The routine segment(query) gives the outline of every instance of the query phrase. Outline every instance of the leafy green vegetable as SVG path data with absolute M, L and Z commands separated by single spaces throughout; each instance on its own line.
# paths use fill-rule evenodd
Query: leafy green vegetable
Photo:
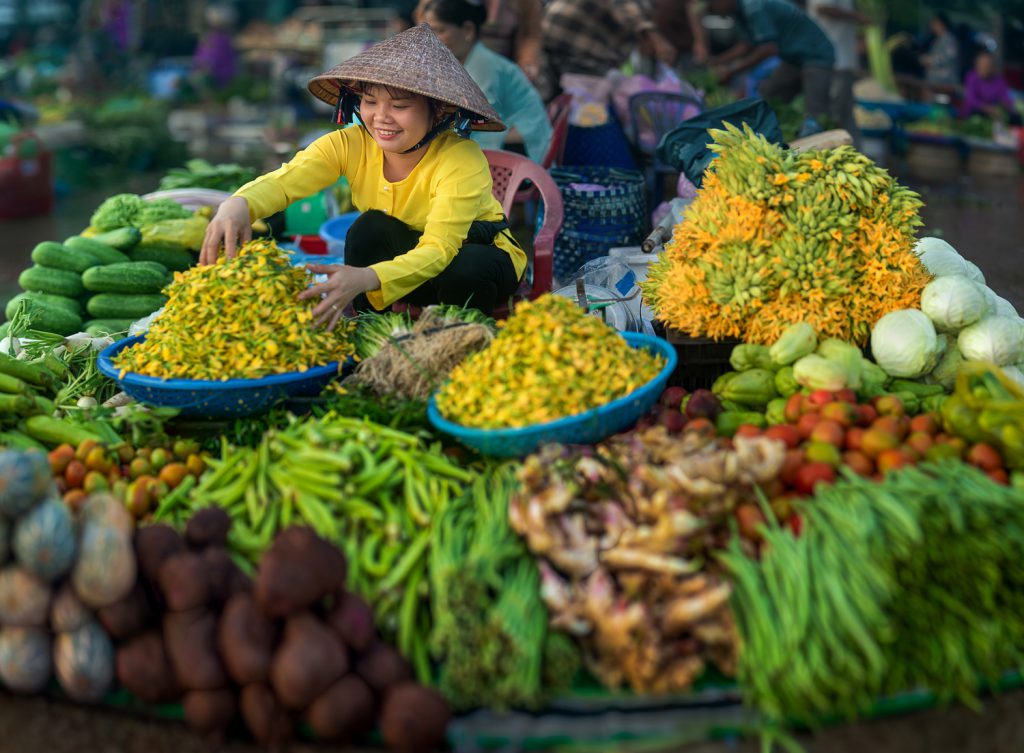
M 578 654 L 570 643 L 547 630 L 547 611 L 540 597 L 540 574 L 527 548 L 507 523 L 508 502 L 516 483 L 512 466 L 504 465 L 478 477 L 464 495 L 447 507 L 434 529 L 430 566 L 432 609 L 435 618 L 431 647 L 441 663 L 439 686 L 446 698 L 458 709 L 525 707 L 538 707 L 552 686 L 566 687 L 578 666 Z M 545 660 L 558 667 L 558 674 L 544 672 Z
M 161 180 L 159 186 L 161 190 L 169 190 L 187 188 L 201 188 L 233 192 L 259 175 L 257 170 L 232 163 L 215 165 L 203 159 L 189 159 L 181 168 L 171 168 Z
M 192 212 L 171 199 L 156 199 L 148 201 L 135 194 L 123 193 L 109 197 L 99 206 L 90 219 L 90 225 L 100 231 L 107 231 L 129 226 L 139 228 L 164 220 L 175 219 L 184 219 L 192 216 Z
M 956 460 L 891 471 L 879 482 L 851 475 L 821 490 L 797 508 L 805 523 L 800 538 L 778 525 L 765 530 L 761 561 L 746 555 L 737 538 L 722 559 L 734 578 L 733 608 L 741 640 L 739 678 L 748 700 L 772 718 L 814 723 L 834 714 L 852 717 L 867 712 L 879 697 L 919 688 L 932 691 L 942 700 L 974 701 L 984 682 L 996 682 L 1003 672 L 1024 662 L 1024 566 L 1018 554 L 1024 545 L 1024 497 L 1020 491 L 992 481 L 983 472 Z

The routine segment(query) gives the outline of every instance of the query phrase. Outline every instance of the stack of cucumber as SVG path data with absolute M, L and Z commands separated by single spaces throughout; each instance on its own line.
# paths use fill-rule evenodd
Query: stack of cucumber
M 13 298 L 8 304 L 5 312 L 9 321 L 20 308 L 29 315 L 32 329 L 63 335 L 84 331 L 95 336 L 123 333 L 132 322 L 157 310 L 167 301 L 160 291 L 172 280 L 167 266 L 152 259 L 135 259 L 133 254 L 141 236 L 138 228 L 126 227 L 91 237 L 73 236 L 61 243 L 46 241 L 36 246 L 31 255 L 34 265 L 20 273 L 19 283 L 25 292 Z

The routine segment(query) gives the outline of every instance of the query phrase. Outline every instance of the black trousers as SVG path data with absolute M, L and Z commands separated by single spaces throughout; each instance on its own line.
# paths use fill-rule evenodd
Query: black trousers
M 444 270 L 403 297 L 402 301 L 419 306 L 446 304 L 475 307 L 489 314 L 500 304 L 505 303 L 517 289 L 519 281 L 509 254 L 494 245 L 490 243 L 466 242 Z M 357 267 L 368 267 L 379 262 L 388 261 L 413 249 L 419 242 L 421 233 L 395 218 L 379 210 L 370 210 L 362 214 L 348 230 L 345 246 L 345 264 Z M 353 301 L 356 311 L 367 311 L 372 309 L 365 295 L 360 295 Z M 475 227 L 470 236 L 475 240 L 478 231 Z

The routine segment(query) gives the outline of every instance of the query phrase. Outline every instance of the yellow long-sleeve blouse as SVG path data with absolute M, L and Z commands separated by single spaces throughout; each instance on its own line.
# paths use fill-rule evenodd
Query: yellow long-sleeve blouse
M 396 218 L 422 234 L 416 247 L 392 260 L 372 265 L 381 282 L 380 290 L 368 292 L 368 301 L 381 310 L 443 271 L 463 246 L 473 220 L 500 221 L 503 216 L 501 205 L 493 196 L 489 165 L 478 144 L 449 132 L 438 136 L 425 147 L 428 151 L 405 180 L 390 183 L 383 175 L 383 152 L 364 128 L 356 126 L 332 132 L 320 138 L 281 167 L 241 187 L 234 195 L 246 198 L 252 221 L 270 216 L 297 201 L 330 186 L 343 174 L 351 186 L 353 204 L 359 211 L 380 210 Z M 496 237 L 494 243 L 509 255 L 520 279 L 527 265 L 526 255 L 505 232 Z

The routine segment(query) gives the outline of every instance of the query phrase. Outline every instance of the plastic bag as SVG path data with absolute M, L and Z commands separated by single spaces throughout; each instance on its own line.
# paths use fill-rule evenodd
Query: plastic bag
M 143 247 L 159 246 L 164 247 L 176 247 L 186 250 L 197 251 L 201 249 L 206 230 L 209 223 L 209 219 L 198 214 L 184 219 L 165 220 L 140 228 L 142 238 L 139 245 Z
M 715 155 L 707 147 L 713 140 L 707 130 L 722 128 L 724 122 L 739 126 L 745 123 L 771 143 L 780 144 L 784 141 L 776 114 L 767 103 L 759 99 L 746 99 L 707 111 L 682 123 L 663 137 L 657 149 L 657 154 L 660 161 L 681 171 L 697 187 L 701 186 L 704 173 Z
M 643 330 L 639 314 L 638 295 L 630 299 L 638 290 L 636 275 L 622 259 L 610 257 L 601 257 L 587 262 L 568 278 L 569 283 L 555 293 L 576 300 L 577 296 L 576 281 L 582 279 L 585 285 L 585 294 L 591 309 L 590 313 L 600 318 L 618 330 L 637 332 Z
M 608 108 L 612 85 L 611 79 L 583 74 L 563 74 L 560 83 L 562 90 L 571 96 L 569 121 L 571 125 L 586 127 L 603 125 L 608 122 Z

